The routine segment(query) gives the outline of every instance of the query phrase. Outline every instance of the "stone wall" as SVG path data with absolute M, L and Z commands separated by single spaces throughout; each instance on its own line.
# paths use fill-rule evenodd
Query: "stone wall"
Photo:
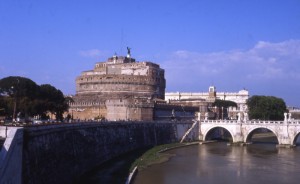
M 62 124 L 42 126 L 36 126 L 20 128 L 15 128 L 8 131 L 7 137 L 5 143 L 5 152 L 1 151 L 0 174 L 0 184 L 5 183 L 43 184 L 52 183 L 58 184 L 63 183 L 63 184 L 72 183 L 83 174 L 104 162 L 128 152 L 147 147 L 174 142 L 179 142 L 185 134 L 192 126 L 192 122 L 169 122 L 119 122 Z M 198 129 L 196 126 L 185 139 L 189 141 L 198 139 Z M 6 135 L 6 128 L 2 127 L 1 135 Z
M 179 140 L 187 130 L 191 127 L 191 123 L 185 123 L 181 124 L 177 123 L 162 122 L 158 123 L 151 122 L 147 123 L 91 123 L 60 125 L 41 127 L 24 128 L 23 171 L 23 179 L 24 183 L 36 184 L 41 183 L 57 183 L 72 183 L 78 177 L 92 168 L 108 160 L 130 151 L 145 147 L 175 142 Z M 195 138 L 195 132 L 193 132 L 188 140 Z
M 0 184 L 18 184 L 22 183 L 22 165 L 23 137 L 23 130 L 22 128 L 14 127 L 8 127 L 0 126 L 0 136 L 5 138 L 5 140 L 4 144 L 1 149 L 0 154 Z
M 68 112 L 68 114 L 72 116 L 75 121 L 79 119 L 82 120 L 86 120 L 90 119 L 91 120 L 95 120 L 95 118 L 106 117 L 107 115 L 107 111 L 106 107 L 98 107 L 98 108 L 94 106 L 88 106 L 84 108 L 83 107 L 79 108 L 70 108 Z

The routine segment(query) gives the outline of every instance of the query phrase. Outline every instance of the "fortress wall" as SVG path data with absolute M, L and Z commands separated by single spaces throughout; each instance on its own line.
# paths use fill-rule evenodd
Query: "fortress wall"
M 24 128 L 23 161 L 23 183 L 37 184 L 40 183 L 57 183 L 72 183 L 74 180 L 85 172 L 102 163 L 108 160 L 130 151 L 149 146 L 153 146 L 157 144 L 163 144 L 175 142 L 181 139 L 186 130 L 188 130 L 192 123 L 166 122 L 132 123 L 87 123 L 29 127 Z M 188 140 L 195 138 L 198 131 L 195 129 Z
M 94 80 L 89 82 L 83 81 L 77 81 L 77 94 L 90 93 L 95 92 L 93 93 L 102 92 L 116 93 L 125 92 L 129 92 L 133 93 L 142 92 L 152 94 L 156 91 L 157 82 L 153 79 L 143 78 L 141 76 L 133 77 L 127 77 L 127 78 L 114 76 L 112 79 L 104 79 Z M 159 93 L 165 93 L 163 92 L 165 91 L 161 92 Z
M 192 127 L 193 122 L 179 122 L 181 123 L 176 123 L 176 135 L 178 139 L 177 141 L 179 142 L 183 137 L 188 130 Z M 187 134 L 184 140 L 185 141 L 189 142 L 190 141 L 195 141 L 199 140 L 199 124 L 195 124 L 197 125 L 190 131 L 188 135 Z

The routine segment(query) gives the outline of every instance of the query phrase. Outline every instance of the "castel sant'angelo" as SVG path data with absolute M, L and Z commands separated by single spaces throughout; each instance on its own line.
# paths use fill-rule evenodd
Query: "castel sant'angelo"
M 236 93 L 216 92 L 215 86 L 210 86 L 208 92 L 200 93 L 183 92 L 165 93 L 166 84 L 165 75 L 165 71 L 157 64 L 148 61 L 138 62 L 131 57 L 130 48 L 126 47 L 128 52 L 126 57 L 115 55 L 103 62 L 97 62 L 93 70 L 85 71 L 80 74 L 76 79 L 76 95 L 72 97 L 73 101 L 69 103 L 70 107 L 68 113 L 71 114 L 73 119 L 82 120 L 100 120 L 117 121 L 121 120 L 128 121 L 146 121 L 172 119 L 193 119 L 197 116 L 203 118 L 224 118 L 223 114 L 226 112 L 226 118 L 235 118 L 238 113 L 243 112 L 247 110 L 246 103 L 249 95 L 247 90 L 242 90 Z M 212 106 L 216 99 L 223 100 L 230 100 L 237 103 L 237 107 L 231 107 L 223 111 Z
M 93 119 L 122 120 L 153 120 L 154 99 L 164 99 L 166 82 L 164 76 L 164 70 L 160 68 L 160 66 L 154 63 L 146 61 L 142 62 L 138 62 L 133 58 L 131 58 L 130 48 L 128 48 L 128 53 L 126 57 L 115 55 L 104 62 L 97 62 L 93 70 L 82 72 L 80 76 L 76 78 L 76 94 L 73 98 L 73 102 L 70 105 L 69 113 L 72 113 L 73 118 L 82 120 Z

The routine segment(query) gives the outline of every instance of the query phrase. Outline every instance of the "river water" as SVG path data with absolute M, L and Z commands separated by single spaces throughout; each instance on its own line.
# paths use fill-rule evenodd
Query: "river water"
M 219 142 L 200 145 L 184 147 L 166 152 L 175 155 L 168 161 L 164 163 L 151 166 L 144 170 L 138 172 L 134 180 L 134 184 L 199 184 L 224 184 L 228 183 L 251 184 L 296 184 L 300 183 L 300 146 L 291 149 L 285 148 L 276 148 L 276 144 L 270 144 L 262 143 L 243 146 L 227 146 L 227 142 Z

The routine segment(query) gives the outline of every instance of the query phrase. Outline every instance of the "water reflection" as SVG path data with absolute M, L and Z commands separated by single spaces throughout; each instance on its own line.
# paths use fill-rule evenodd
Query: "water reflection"
M 235 146 L 229 146 L 225 143 L 213 143 L 211 144 L 187 147 L 168 151 L 171 153 L 177 155 L 168 162 L 159 165 L 155 165 L 138 173 L 135 180 L 134 184 L 147 184 L 153 183 L 157 184 L 182 183 L 205 183 L 205 184 L 209 183 L 213 184 L 218 183 L 244 183 L 248 184 L 269 183 L 298 183 L 300 180 L 300 176 L 298 173 L 300 169 L 300 151 L 299 147 L 292 149 L 277 149 L 274 144 L 254 144 L 243 147 Z

